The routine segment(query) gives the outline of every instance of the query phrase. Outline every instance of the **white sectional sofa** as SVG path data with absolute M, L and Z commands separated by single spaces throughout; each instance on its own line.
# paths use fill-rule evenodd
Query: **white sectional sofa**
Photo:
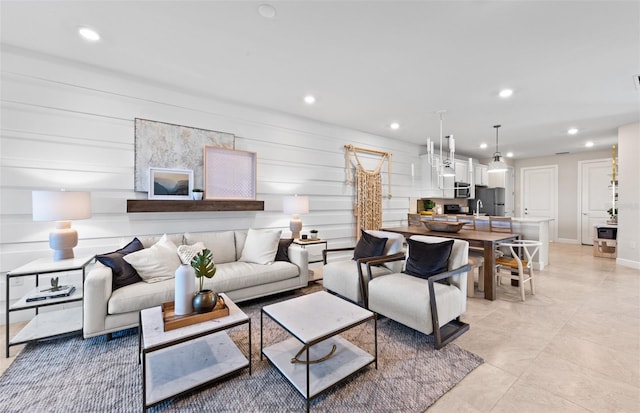
M 294 245 L 287 248 L 289 261 L 276 261 L 266 264 L 241 261 L 243 251 L 248 231 L 225 231 L 166 235 L 166 239 L 170 239 L 176 245 L 191 245 L 201 242 L 212 251 L 217 270 L 214 278 L 205 280 L 205 287 L 228 295 L 235 302 L 239 302 L 303 287 L 308 284 L 308 251 Z M 174 278 L 153 282 L 140 281 L 113 290 L 113 276 L 111 268 L 97 261 L 87 274 L 84 284 L 84 304 L 83 333 L 85 338 L 111 333 L 138 325 L 140 310 L 174 300 Z M 137 237 L 146 250 L 158 242 L 163 235 Z

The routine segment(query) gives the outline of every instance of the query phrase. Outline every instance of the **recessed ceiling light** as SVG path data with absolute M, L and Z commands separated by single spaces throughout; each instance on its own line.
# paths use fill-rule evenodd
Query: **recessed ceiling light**
M 571 135 L 573 135 L 577 134 L 579 130 L 576 128 L 572 128 L 568 129 L 567 133 Z
M 504 89 L 499 92 L 499 96 L 502 98 L 507 98 L 512 96 L 513 94 L 513 90 L 511 89 Z
M 305 103 L 309 104 L 313 104 L 315 101 L 315 97 L 312 95 L 308 95 L 304 97 L 304 99 Z
M 90 28 L 86 27 L 80 27 L 78 30 L 79 35 L 86 40 L 94 42 L 99 41 L 101 37 L 96 31 Z
M 262 4 L 258 6 L 258 13 L 263 17 L 269 19 L 271 19 L 275 17 L 277 13 L 276 8 L 269 4 Z
M 510 158 L 514 156 L 513 152 L 508 152 L 507 151 L 506 156 Z
M 589 141 L 585 143 L 585 147 L 588 147 L 589 148 L 594 146 L 594 143 L 590 141 Z
M 482 149 L 486 149 L 488 145 L 485 143 L 481 143 L 480 148 Z
M 398 124 L 400 123 L 394 122 L 390 124 L 390 128 L 393 130 L 395 130 L 399 129 L 400 125 Z

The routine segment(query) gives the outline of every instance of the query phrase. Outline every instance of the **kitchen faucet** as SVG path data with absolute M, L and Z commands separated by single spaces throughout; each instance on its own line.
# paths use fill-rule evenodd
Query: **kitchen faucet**
M 477 201 L 476 210 L 476 216 L 479 217 L 480 208 L 484 207 L 483 206 L 482 202 L 479 198 Z

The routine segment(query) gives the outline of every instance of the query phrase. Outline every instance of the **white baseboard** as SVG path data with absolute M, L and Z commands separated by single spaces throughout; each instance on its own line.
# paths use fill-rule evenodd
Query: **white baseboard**
M 640 262 L 621 258 L 617 258 L 616 260 L 616 264 L 623 266 L 640 270 Z
M 576 239 L 571 239 L 559 238 L 554 241 L 559 243 L 574 244 L 579 244 L 578 240 Z

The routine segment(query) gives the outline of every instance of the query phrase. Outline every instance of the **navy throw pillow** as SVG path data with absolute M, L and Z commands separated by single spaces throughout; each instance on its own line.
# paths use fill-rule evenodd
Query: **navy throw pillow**
M 279 242 L 277 252 L 274 261 L 285 261 L 289 262 L 290 260 L 288 254 L 288 249 L 291 244 L 293 241 L 293 239 L 280 239 Z
M 439 274 L 448 270 L 448 261 L 451 253 L 454 240 L 450 240 L 438 243 L 429 243 L 421 242 L 416 240 L 408 239 L 409 253 L 404 273 L 421 278 L 426 279 L 434 275 Z
M 379 238 L 372 235 L 368 233 L 361 229 L 361 236 L 355 248 L 354 253 L 353 259 L 356 260 L 360 258 L 364 258 L 378 256 L 382 255 L 388 238 Z
M 96 255 L 96 259 L 104 265 L 111 268 L 113 277 L 112 284 L 112 289 L 113 291 L 119 288 L 142 281 L 136 270 L 122 258 L 126 255 L 143 249 L 145 248 L 138 238 L 134 238 L 131 242 L 124 247 L 116 251 L 109 253 L 100 255 Z

